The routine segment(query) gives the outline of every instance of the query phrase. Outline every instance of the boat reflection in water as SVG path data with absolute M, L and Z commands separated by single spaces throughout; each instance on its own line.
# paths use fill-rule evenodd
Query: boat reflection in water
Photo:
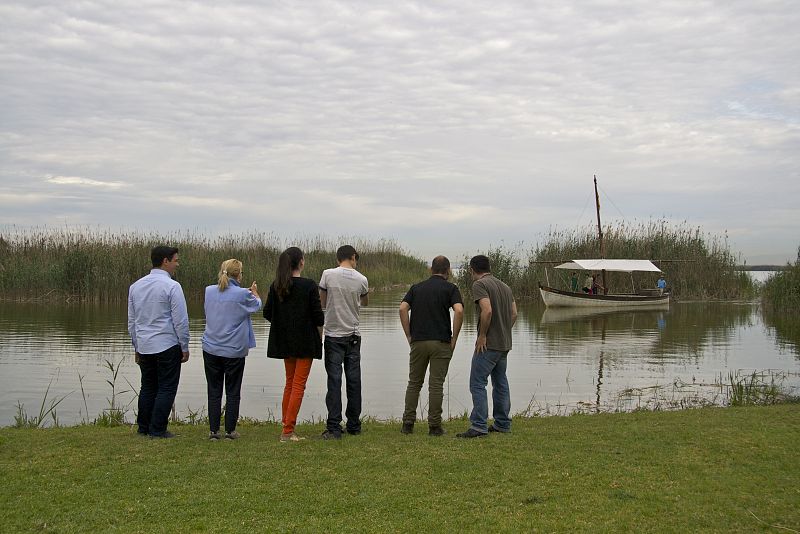
M 593 366 L 594 402 L 582 401 L 583 410 L 600 411 L 637 408 L 630 403 L 659 403 L 659 408 L 678 407 L 699 394 L 698 387 L 706 387 L 719 382 L 719 377 L 728 373 L 733 362 L 735 369 L 768 367 L 753 360 L 753 354 L 741 354 L 738 350 L 742 340 L 734 339 L 737 332 L 754 327 L 752 306 L 714 303 L 692 303 L 631 310 L 563 308 L 546 308 L 541 314 L 528 316 L 538 342 L 548 356 L 562 365 L 565 360 L 572 360 L 574 364 Z M 638 370 L 634 381 L 630 371 L 634 367 Z

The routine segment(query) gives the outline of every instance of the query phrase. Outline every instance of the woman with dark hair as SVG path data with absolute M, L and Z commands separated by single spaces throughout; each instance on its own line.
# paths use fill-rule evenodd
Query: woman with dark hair
M 241 386 L 246 357 L 250 349 L 256 346 L 250 315 L 262 306 L 255 281 L 249 288 L 241 287 L 243 272 L 242 262 L 236 259 L 228 259 L 221 264 L 217 284 L 206 287 L 204 305 L 206 325 L 202 340 L 205 374 L 207 379 L 208 407 L 211 440 L 219 440 L 222 393 L 224 384 L 226 397 L 225 420 L 225 439 L 236 439 L 240 437 L 236 429 L 239 412 Z
M 302 250 L 296 247 L 290 247 L 280 254 L 275 279 L 269 289 L 269 293 L 263 311 L 263 316 L 271 323 L 267 351 L 267 357 L 284 360 L 286 380 L 282 402 L 282 418 L 283 428 L 280 440 L 285 442 L 302 440 L 294 432 L 299 411 L 313 360 L 322 358 L 322 328 L 324 321 L 317 284 L 312 280 L 300 277 L 305 264 Z

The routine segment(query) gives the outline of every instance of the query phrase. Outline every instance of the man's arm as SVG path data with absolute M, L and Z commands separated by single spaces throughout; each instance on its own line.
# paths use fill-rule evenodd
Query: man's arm
M 361 287 L 360 304 L 362 306 L 368 306 L 369 302 L 369 287 L 367 279 L 364 276 L 363 280 L 362 289 Z
M 457 303 L 453 305 L 454 314 L 452 326 L 452 330 L 453 334 L 451 340 L 451 351 L 454 351 L 459 334 L 463 323 L 463 319 L 464 313 L 463 304 Z
M 409 313 L 411 308 L 408 302 L 404 301 L 400 303 L 399 311 L 400 321 L 407 340 L 409 344 L 411 343 L 410 324 Z
M 327 292 L 325 288 L 319 287 L 319 292 L 321 307 L 323 310 L 326 309 L 327 305 Z
M 476 352 L 482 352 L 486 350 L 487 336 L 488 329 L 491 322 L 492 314 L 492 308 L 490 299 L 487 297 L 479 299 L 478 304 L 480 308 L 480 324 L 479 331 L 475 346 L 476 348 Z
M 512 301 L 511 325 L 510 326 L 514 325 L 517 319 L 518 315 L 516 302 Z
M 182 351 L 182 357 L 181 362 L 184 363 L 188 361 L 189 357 L 189 324 L 188 313 L 185 298 L 181 286 L 175 283 L 170 292 L 170 304 L 173 323 Z
M 128 305 L 128 329 L 135 352 L 138 354 L 138 349 L 137 344 L 135 322 L 135 308 L 132 296 L 131 291 L 129 288 Z

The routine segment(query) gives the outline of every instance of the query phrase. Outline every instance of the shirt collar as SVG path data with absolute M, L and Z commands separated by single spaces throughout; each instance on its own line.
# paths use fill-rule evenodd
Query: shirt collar
M 168 272 L 163 269 L 159 268 L 152 268 L 151 270 L 151 274 L 162 275 L 166 276 L 171 278 L 171 276 Z

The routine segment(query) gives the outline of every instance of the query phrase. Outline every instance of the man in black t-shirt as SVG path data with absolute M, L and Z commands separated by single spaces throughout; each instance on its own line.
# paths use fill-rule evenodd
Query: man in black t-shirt
M 430 365 L 429 378 L 429 435 L 443 436 L 442 415 L 443 387 L 449 365 L 463 321 L 463 303 L 459 288 L 448 280 L 451 273 L 449 259 L 438 255 L 432 262 L 430 278 L 412 286 L 405 296 L 400 306 L 400 320 L 410 347 L 409 381 L 407 386 L 401 433 L 412 434 L 416 416 L 416 409 L 426 370 Z M 450 308 L 454 310 L 451 331 Z

